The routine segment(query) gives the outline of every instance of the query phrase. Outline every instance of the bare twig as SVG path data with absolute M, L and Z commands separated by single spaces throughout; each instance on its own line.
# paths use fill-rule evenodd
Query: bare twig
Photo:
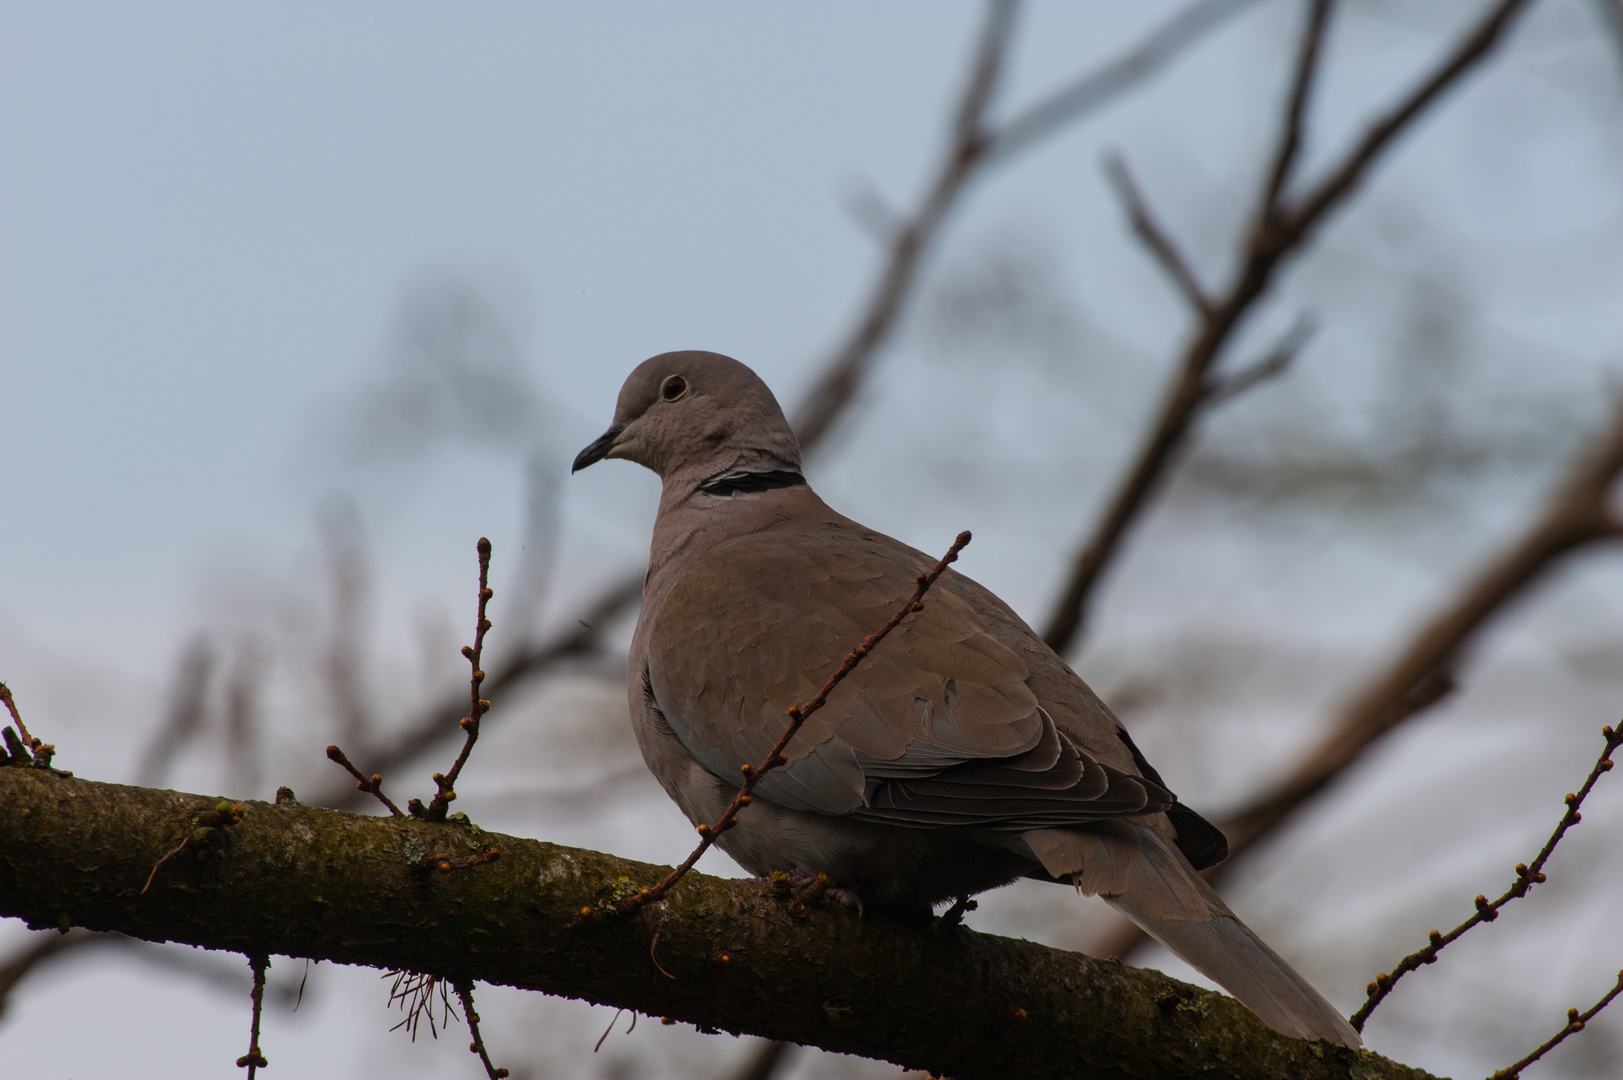
M 753 790 L 766 772 L 789 764 L 783 750 L 808 718 L 823 707 L 829 695 L 908 614 L 922 610 L 922 597 L 971 540 L 971 532 L 965 531 L 958 534 L 948 551 L 929 572 L 918 574 L 915 591 L 885 624 L 854 647 L 813 698 L 803 705 L 791 706 L 788 711 L 789 721 L 776 743 L 758 766 L 742 765 L 744 782 L 716 823 L 696 826 L 702 840 L 689 856 L 654 886 L 642 888 L 619 902 L 620 912 L 630 912 L 662 898 L 686 874 L 722 833 L 736 825 L 738 812 L 751 803 Z M 587 908 L 581 913 L 587 917 L 592 910 Z
M 1200 413 L 1212 403 L 1209 373 L 1238 328 L 1266 292 L 1281 261 L 1301 249 L 1315 227 L 1351 193 L 1357 181 L 1412 121 L 1445 90 L 1492 51 L 1510 21 L 1530 0 L 1500 0 L 1478 24 L 1458 42 L 1431 74 L 1367 132 L 1315 188 L 1293 205 L 1285 197 L 1284 188 L 1297 153 L 1302 117 L 1313 75 L 1323 56 L 1320 47 L 1328 7 L 1322 0 L 1315 0 L 1304 30 L 1282 132 L 1259 198 L 1259 209 L 1243 240 L 1240 265 L 1228 286 L 1214 299 L 1186 342 L 1154 422 L 1089 537 L 1074 556 L 1065 587 L 1044 631 L 1044 640 L 1060 654 L 1071 652 L 1082 632 L 1090 599 L 1133 522 L 1139 517 L 1186 442 Z
M 356 780 L 356 789 L 374 796 L 388 808 L 392 816 L 400 817 L 405 816 L 398 806 L 382 792 L 382 775 L 375 773 L 369 778 L 353 764 L 337 745 L 329 745 L 326 749 L 326 756 L 349 772 Z
M 1198 0 L 1168 19 L 1132 48 L 1106 64 L 1083 75 L 1004 123 L 992 138 L 987 154 L 998 161 L 1007 158 L 1147 80 L 1231 17 L 1253 6 L 1257 0 Z
M 225 684 L 224 723 L 228 756 L 231 761 L 233 788 L 243 791 L 257 789 L 260 779 L 260 760 L 258 735 L 259 717 L 258 701 L 262 676 L 263 658 L 259 643 L 253 637 L 244 637 L 237 645 L 233 662 Z
M 158 786 L 178 756 L 204 725 L 208 688 L 216 660 L 215 652 L 204 635 L 198 634 L 185 648 L 179 662 L 164 723 L 152 736 L 139 759 L 135 782 L 142 786 Z
M 954 112 L 952 135 L 917 210 L 888 223 L 884 236 L 888 245 L 883 268 L 855 323 L 794 417 L 794 427 L 804 450 L 818 444 L 856 394 L 876 354 L 894 328 L 915 281 L 919 265 L 969 183 L 990 165 L 1005 161 L 1152 77 L 1225 20 L 1251 5 L 1255 0 L 1199 0 L 1160 26 L 1120 56 L 1076 79 L 998 127 L 987 122 L 986 115 L 1002 74 L 1016 5 L 1010 0 L 991 0 L 970 73 Z
M 953 133 L 934 179 L 917 211 L 897 223 L 892 233 L 884 267 L 860 317 L 794 418 L 794 427 L 804 449 L 819 442 L 856 393 L 876 351 L 889 336 L 911 287 L 922 255 L 935 236 L 969 178 L 983 161 L 991 138 L 983 118 L 1001 74 L 1017 4 L 1012 0 L 990 0 L 971 70 L 954 113 Z
M 1235 853 L 1249 845 L 1342 773 L 1376 739 L 1435 700 L 1451 681 L 1449 674 L 1467 644 L 1482 627 L 1566 554 L 1589 543 L 1617 537 L 1617 526 L 1608 508 L 1609 491 L 1623 467 L 1623 399 L 1619 399 L 1608 427 L 1554 493 L 1546 509 L 1519 540 L 1502 552 L 1401 650 L 1394 662 L 1349 703 L 1328 737 L 1304 758 L 1287 779 L 1220 823 Z
M 1259 220 L 1271 215 L 1278 206 L 1287 186 L 1301 147 L 1305 118 L 1333 0 L 1311 0 L 1303 33 L 1298 48 L 1297 60 L 1283 128 L 1260 202 L 1258 216 Z
M 260 1031 L 266 975 L 266 971 L 270 964 L 269 957 L 263 953 L 248 957 L 253 976 L 253 987 L 251 992 L 252 1010 L 250 1045 L 248 1053 L 236 1060 L 237 1067 L 246 1067 L 248 1080 L 253 1080 L 258 1069 L 268 1067 L 268 1062 L 260 1049 Z
M 479 584 L 474 645 L 462 647 L 462 653 L 470 664 L 470 704 L 468 714 L 461 719 L 460 726 L 466 735 L 463 747 L 448 773 L 432 775 L 438 790 L 426 809 L 415 799 L 407 803 L 412 815 L 432 821 L 444 821 L 450 804 L 456 797 L 454 786 L 479 736 L 481 718 L 490 710 L 490 701 L 481 697 L 481 686 L 486 676 L 481 666 L 485 636 L 492 624 L 487 617 L 487 605 L 493 594 L 488 584 L 491 543 L 482 536 L 477 543 L 479 566 Z
M 372 725 L 364 677 L 365 638 L 371 581 L 360 516 L 352 500 L 339 499 L 324 508 L 317 518 L 327 558 L 332 598 L 332 634 L 323 657 L 326 684 L 339 738 L 362 751 L 371 743 Z
M 1344 773 L 1382 736 L 1446 696 L 1454 686 L 1453 670 L 1472 639 L 1515 598 L 1529 588 L 1566 555 L 1589 544 L 1623 537 L 1623 532 L 1610 507 L 1610 492 L 1623 470 L 1623 398 L 1618 399 L 1610 423 L 1553 492 L 1544 511 L 1518 540 L 1506 547 L 1439 612 L 1345 706 L 1327 736 L 1276 783 L 1217 824 L 1229 840 L 1230 860 L 1204 873 L 1208 880 L 1217 880 L 1236 864 L 1238 856 L 1276 831 L 1295 812 Z M 1096 955 L 1127 956 L 1145 938 L 1123 918 L 1091 940 L 1087 948 Z
M 595 655 L 600 650 L 604 633 L 610 624 L 641 597 L 642 575 L 640 571 L 605 589 L 561 635 L 541 644 L 522 649 L 488 673 L 482 684 L 486 697 L 492 697 L 567 663 Z M 371 752 L 375 767 L 388 771 L 416 759 L 458 730 L 457 720 L 466 713 L 466 697 L 459 694 L 456 700 L 444 701 L 427 710 L 403 733 Z M 357 801 L 356 790 L 346 784 L 306 799 L 313 805 L 344 807 Z
M 38 965 L 45 963 L 64 951 L 71 951 L 99 941 L 107 940 L 110 936 L 81 929 L 70 929 L 67 933 L 51 930 L 38 933 L 25 945 L 0 965 L 0 1016 L 9 1004 L 11 991 Z
M 1570 1035 L 1582 1030 L 1590 1020 L 1623 992 L 1623 970 L 1620 970 L 1614 987 L 1586 1011 L 1580 1014 L 1576 1008 L 1568 1009 L 1567 1022 L 1562 1029 L 1534 1051 L 1507 1068 L 1495 1071 L 1487 1080 L 1517 1080 L 1521 1071 L 1541 1058 Z
M 1490 903 L 1482 894 L 1475 898 L 1475 914 L 1446 934 L 1432 930 L 1428 946 L 1404 958 L 1389 974 L 1381 973 L 1367 986 L 1367 1001 L 1349 1020 L 1354 1028 L 1361 1032 L 1369 1016 L 1381 1003 L 1404 975 L 1436 960 L 1441 950 L 1477 925 L 1495 920 L 1500 909 L 1512 901 L 1526 895 L 1533 885 L 1545 882 L 1543 867 L 1569 828 L 1581 821 L 1580 807 L 1600 776 L 1613 768 L 1611 754 L 1623 741 L 1623 734 L 1606 725 L 1602 730 L 1605 746 L 1579 791 L 1565 795 L 1566 810 L 1556 828 L 1530 864 L 1516 864 L 1516 880 L 1506 892 Z M 1511 1072 L 1528 1062 L 1521 1062 Z
M 1108 177 L 1124 205 L 1135 233 L 1155 257 L 1194 310 L 1201 315 L 1210 314 L 1212 303 L 1187 261 L 1168 234 L 1153 217 L 1124 160 L 1117 154 L 1106 157 L 1104 168 Z
M 4 746 L 0 750 L 0 764 L 29 765 L 41 768 L 50 768 L 56 748 L 31 735 L 23 722 L 11 691 L 4 683 L 0 683 L 0 696 L 15 725 L 15 731 L 10 727 L 0 728 Z
M 31 735 L 21 717 L 20 712 L 16 705 L 12 692 L 7 685 L 0 681 L 0 703 L 4 704 L 22 738 L 25 745 L 32 749 L 39 745 L 40 741 Z
M 1285 372 L 1318 328 L 1312 316 L 1304 315 L 1296 320 L 1279 341 L 1265 356 L 1229 375 L 1211 380 L 1207 392 L 1209 403 L 1214 404 L 1227 400 Z
M 1370 126 L 1358 144 L 1306 195 L 1296 203 L 1282 223 L 1278 243 L 1295 245 L 1356 187 L 1370 167 L 1411 122 L 1466 73 L 1493 51 L 1514 19 L 1530 4 L 1531 0 L 1498 0 L 1457 44 L 1425 80 L 1379 120 Z
M 471 980 L 460 980 L 453 984 L 456 993 L 462 1005 L 465 1018 L 470 1030 L 472 1039 L 469 1049 L 479 1057 L 489 1080 L 500 1080 L 509 1076 L 508 1068 L 494 1066 L 487 1052 L 479 1027 L 480 1019 L 474 1007 Z

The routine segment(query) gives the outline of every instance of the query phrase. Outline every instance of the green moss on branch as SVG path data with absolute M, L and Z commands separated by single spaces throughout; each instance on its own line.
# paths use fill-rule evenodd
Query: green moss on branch
M 24 918 L 34 927 L 80 927 L 251 954 L 268 953 L 482 980 L 666 1016 L 707 1029 L 749 1033 L 878 1058 L 967 1080 L 1018 1077 L 1230 1077 L 1260 1080 L 1419 1080 L 1427 1074 L 1376 1057 L 1275 1035 L 1234 1001 L 1146 970 L 965 930 L 937 935 L 871 915 L 861 921 L 838 907 L 801 909 L 759 884 L 691 874 L 662 902 L 626 918 L 581 913 L 662 876 L 665 868 L 457 825 L 364 816 L 296 805 L 244 802 L 242 816 L 220 814 L 218 799 L 87 781 L 28 768 L 0 768 L 0 915 Z M 495 846 L 499 860 L 445 873 L 424 866 L 469 859 Z

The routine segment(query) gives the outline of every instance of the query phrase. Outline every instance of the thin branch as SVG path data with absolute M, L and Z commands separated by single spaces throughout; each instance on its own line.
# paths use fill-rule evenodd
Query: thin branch
M 141 754 L 134 781 L 143 786 L 155 786 L 161 782 L 178 756 L 202 729 L 206 716 L 206 696 L 217 658 L 205 635 L 199 634 L 188 643 L 179 661 L 164 723 L 153 735 Z
M 32 736 L 29 732 L 21 717 L 20 712 L 16 705 L 12 692 L 5 683 L 0 682 L 0 703 L 3 703 L 10 715 L 25 745 L 31 750 L 41 744 L 39 740 Z
M 486 1049 L 479 1026 L 480 1018 L 474 1007 L 471 980 L 458 980 L 452 985 L 462 1005 L 465 1019 L 469 1027 L 472 1039 L 469 1049 L 478 1056 L 486 1072 L 488 1080 L 502 1080 L 510 1075 L 506 1067 L 494 1067 Z
M 30 974 L 34 968 L 51 960 L 58 954 L 73 951 L 94 943 L 111 941 L 111 936 L 73 928 L 64 934 L 57 929 L 40 933 L 0 965 L 0 1015 L 4 1014 L 14 987 Z
M 885 262 L 857 319 L 794 417 L 794 427 L 805 451 L 820 443 L 858 391 L 877 352 L 892 333 L 916 280 L 918 267 L 969 183 L 989 166 L 1002 163 L 1153 77 L 1196 42 L 1257 0 L 1198 0 L 1114 59 L 1089 72 L 999 126 L 987 123 L 986 113 L 1003 71 L 1015 5 L 1009 0 L 992 0 L 965 87 L 955 108 L 952 137 L 915 212 L 897 219 L 888 233 Z
M 934 179 L 917 211 L 895 228 L 884 266 L 861 316 L 795 416 L 793 425 L 804 451 L 819 443 L 856 393 L 875 353 L 892 331 L 914 280 L 917 266 L 967 181 L 984 160 L 989 138 L 983 118 L 1001 74 L 1017 4 L 1012 0 L 990 0 L 969 76 L 954 112 L 952 135 Z
M 1569 1036 L 1583 1030 L 1590 1021 L 1613 1000 L 1623 993 L 1623 970 L 1620 970 L 1614 987 L 1586 1011 L 1581 1014 L 1574 1008 L 1568 1010 L 1567 1022 L 1562 1029 L 1534 1051 L 1507 1068 L 1496 1071 L 1488 1080 L 1517 1080 L 1521 1071 L 1538 1060 Z
M 1244 236 L 1239 269 L 1188 338 L 1166 388 L 1159 411 L 1089 537 L 1073 557 L 1071 568 L 1042 636 L 1060 654 L 1072 652 L 1082 632 L 1095 588 L 1187 441 L 1200 413 L 1208 406 L 1208 374 L 1246 317 L 1266 292 L 1280 263 L 1303 246 L 1314 227 L 1345 200 L 1359 179 L 1409 124 L 1466 72 L 1490 54 L 1511 19 L 1529 0 L 1502 0 L 1404 101 L 1378 122 L 1311 193 L 1293 207 L 1271 200 L 1276 175 L 1288 175 L 1309 85 L 1323 55 L 1318 43 L 1324 25 L 1316 13 L 1308 19 L 1279 143 L 1259 197 L 1260 215 Z
M 399 817 L 405 816 L 396 804 L 382 792 L 382 774 L 376 773 L 369 777 L 364 774 L 349 760 L 340 747 L 330 744 L 326 749 L 328 759 L 340 765 L 356 779 L 356 790 L 373 795 L 389 809 L 391 816 Z
M 493 667 L 481 684 L 486 697 L 493 697 L 569 662 L 592 656 L 599 651 L 606 629 L 641 597 L 642 575 L 640 571 L 635 577 L 627 576 L 603 590 L 567 631 L 540 645 L 525 648 Z M 465 697 L 444 701 L 428 709 L 405 730 L 386 745 L 373 748 L 369 753 L 376 768 L 387 771 L 411 762 L 459 730 L 458 719 L 464 715 Z M 357 790 L 346 784 L 322 791 L 306 800 L 315 805 L 349 807 L 358 804 Z
M 1324 37 L 1333 0 L 1312 0 L 1300 43 L 1284 126 L 1259 206 L 1258 219 L 1273 217 L 1288 183 L 1301 146 L 1305 119 L 1313 83 L 1317 72 Z
M 237 1067 L 246 1067 L 248 1080 L 254 1080 L 257 1070 L 268 1067 L 268 1062 L 260 1049 L 260 1032 L 266 976 L 266 971 L 270 964 L 268 955 L 261 953 L 248 957 L 253 976 L 253 984 L 251 993 L 252 1011 L 249 1052 L 236 1060 Z
M 1174 15 L 1126 52 L 1101 67 L 1087 73 L 1005 122 L 994 135 L 987 152 L 996 161 L 1013 155 L 1048 136 L 1073 121 L 1141 84 L 1229 19 L 1254 5 L 1258 0 L 1199 0 Z
M 1421 628 L 1392 661 L 1351 700 L 1325 740 L 1308 753 L 1284 781 L 1220 823 L 1234 853 L 1250 845 L 1341 774 L 1376 740 L 1438 697 L 1427 689 L 1441 678 L 1444 685 L 1466 646 L 1484 626 L 1567 554 L 1586 545 L 1614 537 L 1608 528 L 1607 505 L 1610 489 L 1623 469 L 1623 399 L 1617 401 L 1610 423 L 1552 495 L 1545 509 L 1518 540 L 1508 546 L 1459 592 L 1454 601 Z
M 1319 184 L 1290 210 L 1281 226 L 1280 244 L 1294 246 L 1356 187 L 1372 164 L 1388 149 L 1394 140 L 1444 92 L 1494 50 L 1515 18 L 1530 4 L 1530 0 L 1499 0 L 1454 47 L 1427 78 L 1383 117 L 1368 128 L 1363 138 Z
M 1524 897 L 1534 884 L 1541 884 L 1546 880 L 1543 867 L 1569 828 L 1581 821 L 1580 807 L 1600 776 L 1613 768 L 1612 754 L 1623 741 L 1623 734 L 1606 725 L 1602 730 L 1605 747 L 1578 792 L 1565 795 L 1566 810 L 1556 828 L 1530 865 L 1516 864 L 1516 880 L 1506 892 L 1490 903 L 1482 894 L 1475 898 L 1475 914 L 1446 934 L 1432 930 L 1428 946 L 1404 958 L 1389 974 L 1381 973 L 1367 986 L 1367 1000 L 1350 1019 L 1352 1026 L 1361 1032 L 1369 1016 L 1391 992 L 1404 975 L 1436 960 L 1441 950 L 1479 924 L 1496 920 L 1500 909 L 1512 901 Z
M 1153 217 L 1124 160 L 1118 155 L 1112 154 L 1106 158 L 1104 166 L 1107 176 L 1126 210 L 1135 233 L 1154 256 L 1194 310 L 1203 316 L 1209 315 L 1213 304 L 1187 261 L 1168 234 Z
M 487 538 L 481 537 L 477 543 L 479 582 L 475 638 L 473 646 L 464 646 L 461 651 L 470 664 L 470 702 L 468 715 L 460 719 L 460 727 L 466 734 L 464 745 L 447 774 L 432 774 L 438 791 L 426 809 L 415 798 L 407 805 L 413 815 L 432 821 L 445 821 L 450 801 L 456 798 L 454 786 L 478 739 L 481 719 L 489 711 L 490 701 L 481 697 L 481 686 L 486 676 L 481 666 L 485 636 L 492 625 L 487 616 L 487 606 L 494 593 L 488 585 L 491 544 Z
M 1303 315 L 1296 320 L 1279 341 L 1265 356 L 1226 377 L 1209 380 L 1206 392 L 1208 405 L 1214 405 L 1228 400 L 1286 372 L 1316 331 L 1317 323 L 1310 315 Z
M 859 665 L 864 658 L 910 614 L 923 609 L 922 597 L 972 539 L 968 530 L 959 533 L 946 553 L 929 572 L 917 575 L 915 591 L 883 626 L 866 637 L 852 649 L 815 695 L 803 705 L 791 706 L 787 712 L 789 720 L 778 740 L 758 766 L 742 765 L 744 781 L 716 823 L 696 826 L 702 839 L 687 858 L 654 886 L 643 888 L 623 899 L 618 906 L 623 914 L 661 900 L 696 863 L 720 835 L 736 825 L 738 813 L 752 802 L 752 792 L 766 773 L 789 764 L 784 750 L 809 717 L 821 709 L 834 689 Z

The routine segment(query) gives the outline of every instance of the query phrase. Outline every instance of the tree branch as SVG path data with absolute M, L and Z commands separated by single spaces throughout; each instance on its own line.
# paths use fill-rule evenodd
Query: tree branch
M 1071 652 L 1081 634 L 1094 590 L 1132 524 L 1141 514 L 1188 439 L 1201 411 L 1211 404 L 1209 372 L 1243 321 L 1265 294 L 1280 263 L 1303 246 L 1314 228 L 1351 193 L 1358 179 L 1402 131 L 1460 77 L 1489 54 L 1511 19 L 1530 0 L 1501 0 L 1415 91 L 1373 126 L 1321 183 L 1294 208 L 1280 200 L 1300 139 L 1300 126 L 1315 68 L 1322 58 L 1320 46 L 1328 5 L 1318 0 L 1306 23 L 1280 139 L 1262 189 L 1256 218 L 1243 241 L 1239 268 L 1225 291 L 1212 301 L 1186 343 L 1149 431 L 1088 539 L 1074 555 L 1070 572 L 1043 634 L 1045 641 L 1061 655 Z
M 1351 698 L 1326 737 L 1294 766 L 1284 778 L 1217 823 L 1230 842 L 1230 859 L 1205 874 L 1210 882 L 1220 879 L 1246 850 L 1271 835 L 1300 808 L 1354 765 L 1368 748 L 1401 723 L 1427 709 L 1453 690 L 1455 668 L 1474 637 L 1563 557 L 1586 545 L 1620 538 L 1610 507 L 1610 493 L 1623 471 L 1623 399 L 1618 398 L 1608 427 L 1581 455 L 1569 475 L 1553 490 L 1544 510 L 1523 534 L 1499 553 L 1407 642 L 1391 661 Z M 1089 942 L 1088 949 L 1097 955 L 1127 956 L 1145 939 L 1137 928 L 1122 918 Z
M 1224 22 L 1255 4 L 1258 0 L 1199 0 L 1175 14 L 1133 47 L 1105 65 L 1084 74 L 1003 124 L 992 138 L 988 153 L 998 160 L 1013 155 L 1151 77 Z
M 987 123 L 985 115 L 1004 68 L 1015 0 L 991 0 L 969 77 L 955 110 L 952 136 L 917 211 L 897 219 L 886 231 L 888 245 L 884 265 L 855 323 L 794 416 L 794 427 L 804 450 L 818 444 L 859 389 L 877 352 L 893 331 L 916 278 L 918 266 L 970 181 L 987 167 L 1006 160 L 1153 76 L 1193 43 L 1256 0 L 1198 0 L 1115 59 L 1087 73 L 997 128 Z
M 576 997 L 696 1024 L 881 1058 L 969 1080 L 1041 1075 L 1096 1078 L 1222 1076 L 1300 1080 L 1382 1075 L 1391 1080 L 1422 1080 L 1427 1075 L 1370 1054 L 1290 1039 L 1270 1031 L 1236 1002 L 1148 971 L 964 930 L 946 934 L 816 906 L 797 919 L 767 885 L 690 875 L 663 901 L 627 918 L 581 921 L 581 908 L 604 904 L 664 870 L 591 852 L 447 825 L 253 801 L 242 818 L 170 863 L 146 896 L 138 891 L 151 866 L 214 802 L 180 793 L 96 783 L 23 767 L 0 769 L 0 914 L 24 918 L 37 927 L 69 924 L 252 954 L 275 954 L 429 973 L 453 982 L 471 979 Z M 501 861 L 451 875 L 419 871 L 424 852 L 465 853 L 494 840 L 504 850 Z M 660 976 L 648 951 L 657 931 L 660 963 L 674 978 Z
M 1110 155 L 1105 162 L 1106 174 L 1123 204 L 1135 233 L 1154 256 L 1193 309 L 1203 317 L 1209 316 L 1213 305 L 1189 264 L 1169 235 L 1155 219 L 1124 161 L 1119 155 Z

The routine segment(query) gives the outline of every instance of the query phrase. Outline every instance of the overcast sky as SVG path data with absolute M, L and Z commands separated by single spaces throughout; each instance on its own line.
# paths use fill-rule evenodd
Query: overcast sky
M 15 2 L 0 10 L 0 672 L 46 731 L 89 732 L 115 701 L 122 713 L 105 740 L 81 739 L 68 766 L 97 778 L 127 779 L 129 754 L 156 721 L 176 658 L 194 629 L 320 574 L 320 514 L 350 499 L 371 543 L 379 649 L 410 658 L 419 625 L 449 611 L 462 626 L 473 538 L 491 535 L 500 561 L 526 543 L 525 484 L 560 492 L 554 612 L 643 557 L 656 482 L 623 463 L 565 480 L 569 459 L 606 425 L 623 375 L 650 353 L 710 348 L 748 361 L 792 404 L 853 315 L 876 269 L 876 245 L 848 209 L 856 192 L 911 206 L 934 161 L 981 9 L 972 3 L 714 4 L 71 4 Z M 987 177 L 956 216 L 899 337 L 836 450 L 813 462 L 812 477 L 835 505 L 931 550 L 968 525 L 978 537 L 965 566 L 1039 621 L 1065 556 L 1127 449 L 1185 322 L 1176 297 L 1134 244 L 1098 167 L 1106 151 L 1121 150 L 1207 280 L 1221 279 L 1276 110 L 1299 4 L 1261 0 L 1140 91 Z M 1391 348 L 1425 311 L 1446 310 L 1473 380 L 1445 394 L 1485 402 L 1472 414 L 1497 432 L 1523 421 L 1567 439 L 1593 421 L 1623 349 L 1623 64 L 1589 0 L 1544 0 L 1497 59 L 1413 130 L 1241 339 L 1242 359 L 1308 309 L 1322 330 L 1271 406 L 1260 395 L 1213 425 L 1215 441 L 1243 458 L 1253 424 L 1323 414 L 1323 428 L 1355 440 L 1387 386 Z M 1294 616 L 1297 640 L 1373 642 L 1436 596 L 1446 578 L 1512 527 L 1544 472 L 1485 481 L 1464 535 L 1415 526 L 1412 556 L 1343 544 L 1338 525 L 1305 525 L 1223 565 L 1278 565 L 1271 593 L 1191 571 L 1189 516 L 1104 612 L 1103 662 L 1194 609 L 1252 632 Z M 447 422 L 422 453 L 377 453 L 367 409 L 397 386 L 421 299 L 474 296 L 511 380 L 514 427 Z M 1309 175 L 1411 78 L 1478 4 L 1361 0 L 1337 18 L 1305 160 Z M 1128 45 L 1178 4 L 1047 3 L 1025 13 L 998 116 Z M 951 319 L 954 303 L 1000 266 L 1038 282 L 990 345 Z M 302 1044 L 316 1063 L 350 1014 L 328 1009 Z M 133 1041 L 173 1005 L 123 1014 Z M 1317 536 L 1319 563 L 1280 557 L 1304 535 Z M 218 1075 L 231 1058 L 199 1043 L 196 1068 Z M 9 1054 L 36 1043 L 12 1019 L 0 1032 Z M 223 1043 L 240 1042 L 235 1007 L 222 1007 Z M 1302 615 L 1329 578 L 1342 590 Z M 1344 585 L 1375 565 L 1381 585 Z M 1151 601 L 1178 592 L 1178 612 Z

